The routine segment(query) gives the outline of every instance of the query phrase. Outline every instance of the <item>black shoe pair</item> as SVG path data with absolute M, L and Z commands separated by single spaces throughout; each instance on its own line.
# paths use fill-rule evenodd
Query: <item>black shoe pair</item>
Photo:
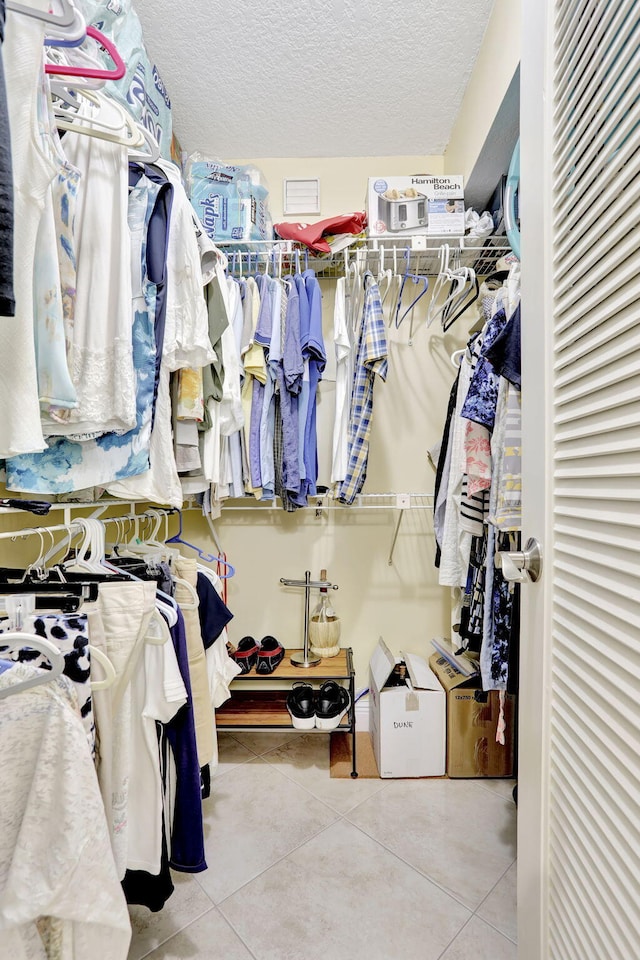
M 259 644 L 251 637 L 247 636 L 241 640 L 232 656 L 241 668 L 241 675 L 249 672 L 255 666 L 256 674 L 271 674 L 282 660 L 285 654 L 284 648 L 273 636 L 265 636 Z
M 304 682 L 295 683 L 287 697 L 287 706 L 294 728 L 302 730 L 318 729 L 328 731 L 337 728 L 350 706 L 350 696 L 347 690 L 335 681 L 331 680 L 325 682 L 316 694 L 312 686 Z

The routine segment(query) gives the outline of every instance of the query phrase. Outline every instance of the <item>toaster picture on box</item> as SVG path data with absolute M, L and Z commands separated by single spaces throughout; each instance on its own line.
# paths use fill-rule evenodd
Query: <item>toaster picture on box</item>
M 388 231 L 398 231 L 427 225 L 427 197 L 411 187 L 405 190 L 389 189 L 378 196 L 378 216 L 386 225 Z

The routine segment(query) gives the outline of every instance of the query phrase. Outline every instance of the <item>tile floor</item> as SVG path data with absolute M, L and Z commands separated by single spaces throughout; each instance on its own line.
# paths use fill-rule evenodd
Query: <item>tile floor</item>
M 128 960 L 357 960 L 516 960 L 516 809 L 511 799 L 512 781 L 420 781 L 331 780 L 327 736 L 268 733 L 220 734 L 220 763 L 205 810 L 206 847 L 209 870 L 196 876 L 174 875 L 176 890 L 164 910 L 156 915 L 141 907 L 131 907 L 134 934 Z

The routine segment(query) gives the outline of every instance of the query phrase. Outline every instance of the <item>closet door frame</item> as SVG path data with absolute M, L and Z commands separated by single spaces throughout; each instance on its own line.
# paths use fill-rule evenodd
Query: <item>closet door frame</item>
M 519 707 L 518 834 L 518 960 L 545 960 L 549 956 L 548 933 L 548 840 L 550 729 L 550 686 L 552 582 L 549 573 L 553 548 L 552 503 L 552 467 L 549 454 L 553 440 L 551 429 L 552 387 L 550 366 L 553 314 L 551 259 L 552 240 L 550 211 L 552 138 L 551 133 L 551 102 L 552 0 L 523 0 L 523 21 L 520 108 L 522 261 L 521 291 L 523 307 L 522 338 L 523 372 L 522 419 L 523 447 L 523 543 L 533 536 L 542 544 L 543 575 L 539 583 L 522 585 L 522 626 Z

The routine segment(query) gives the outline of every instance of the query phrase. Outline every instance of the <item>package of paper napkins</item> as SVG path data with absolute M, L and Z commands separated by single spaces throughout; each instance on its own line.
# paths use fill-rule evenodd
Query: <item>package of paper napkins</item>
M 186 179 L 192 205 L 210 238 L 217 242 L 251 240 L 270 240 L 273 236 L 272 224 L 268 203 L 268 190 L 263 174 L 254 166 L 233 165 L 217 159 L 207 159 L 197 153 L 190 156 L 187 164 Z

